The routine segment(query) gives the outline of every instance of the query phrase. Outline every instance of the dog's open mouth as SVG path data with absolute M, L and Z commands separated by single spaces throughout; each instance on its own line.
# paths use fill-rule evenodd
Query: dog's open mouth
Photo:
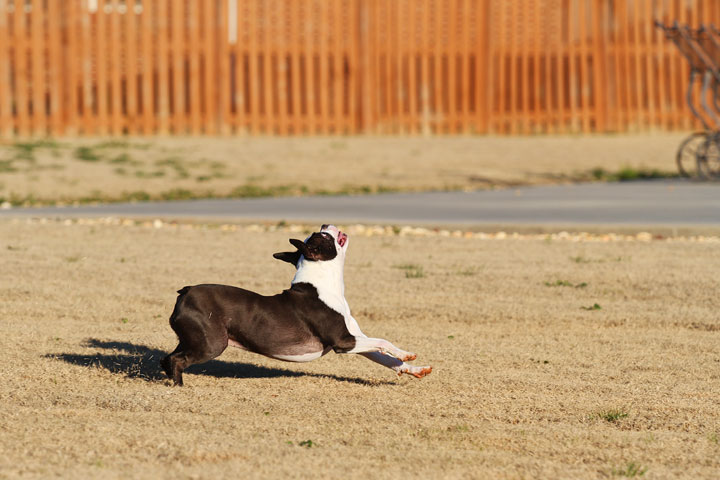
M 344 233 L 340 231 L 339 230 L 337 240 L 339 245 L 342 247 L 344 247 L 344 246 L 347 241 L 347 235 Z

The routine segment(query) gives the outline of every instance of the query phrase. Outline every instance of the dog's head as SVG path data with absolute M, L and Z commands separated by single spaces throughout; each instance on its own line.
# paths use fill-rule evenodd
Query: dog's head
M 322 225 L 320 231 L 312 233 L 304 242 L 297 239 L 289 239 L 290 243 L 297 249 L 295 252 L 282 252 L 273 254 L 274 258 L 293 264 L 298 269 L 302 257 L 305 261 L 316 262 L 325 262 L 338 261 L 343 265 L 348 243 L 348 236 L 333 225 Z

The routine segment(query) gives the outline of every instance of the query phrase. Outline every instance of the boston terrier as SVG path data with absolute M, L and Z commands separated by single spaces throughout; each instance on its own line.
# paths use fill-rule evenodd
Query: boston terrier
M 305 241 L 289 239 L 297 251 L 274 254 L 274 258 L 293 264 L 297 270 L 290 288 L 275 296 L 265 296 L 233 286 L 206 284 L 181 288 L 169 323 L 180 340 L 175 350 L 160 361 L 163 369 L 176 385 L 183 385 L 182 373 L 189 365 L 206 362 L 220 355 L 229 345 L 280 360 L 294 362 L 306 362 L 319 358 L 332 350 L 337 353 L 356 353 L 393 370 L 399 375 L 405 373 L 421 378 L 433 371 L 431 366 L 415 366 L 404 363 L 415 359 L 416 355 L 398 348 L 388 341 L 365 336 L 352 316 L 344 294 L 343 270 L 349 237 L 333 225 L 323 225 L 319 232 L 312 233 Z

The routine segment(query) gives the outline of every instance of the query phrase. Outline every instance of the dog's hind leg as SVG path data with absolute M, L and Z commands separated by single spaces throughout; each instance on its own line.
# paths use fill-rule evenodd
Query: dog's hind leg
M 220 355 L 226 348 L 228 344 L 227 334 L 215 325 L 204 321 L 197 316 L 198 311 L 186 314 L 174 316 L 171 321 L 171 326 L 178 336 L 179 344 L 173 352 L 161 361 L 162 366 L 175 385 L 183 386 L 182 372 L 191 365 L 206 362 Z
M 355 344 L 352 349 L 343 351 L 342 353 L 355 353 L 378 352 L 394 357 L 403 362 L 411 361 L 416 359 L 416 354 L 402 350 L 398 348 L 388 341 L 383 339 L 372 338 L 361 336 L 354 336 Z
M 401 361 L 396 358 L 389 356 L 379 352 L 366 352 L 359 354 L 372 361 L 391 369 L 396 372 L 399 376 L 405 373 L 415 376 L 417 378 L 421 378 L 431 373 L 433 368 L 430 366 L 416 366 L 410 365 Z

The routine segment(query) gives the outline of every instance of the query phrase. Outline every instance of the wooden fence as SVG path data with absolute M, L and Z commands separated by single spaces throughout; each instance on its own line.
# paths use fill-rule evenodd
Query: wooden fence
M 0 131 L 1 135 L 240 134 L 468 133 L 617 132 L 651 129 L 689 129 L 696 126 L 683 99 L 689 71 L 684 59 L 652 24 L 654 19 L 692 24 L 720 22 L 720 1 L 712 0 L 0 0 Z

